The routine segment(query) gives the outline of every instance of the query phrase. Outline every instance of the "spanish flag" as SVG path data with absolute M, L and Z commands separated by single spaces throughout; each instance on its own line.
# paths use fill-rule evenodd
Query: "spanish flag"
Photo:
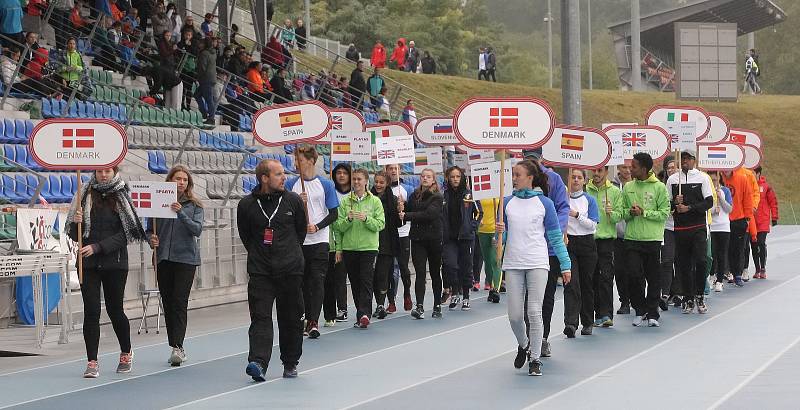
M 333 154 L 347 155 L 351 154 L 351 147 L 349 143 L 334 143 L 333 146 Z
M 303 126 L 301 111 L 297 110 L 295 111 L 290 111 L 284 112 L 279 114 L 280 127 L 283 128 L 298 126 Z
M 561 140 L 561 149 L 568 150 L 578 151 L 582 151 L 583 149 L 584 136 L 580 135 L 567 134 L 563 134 Z

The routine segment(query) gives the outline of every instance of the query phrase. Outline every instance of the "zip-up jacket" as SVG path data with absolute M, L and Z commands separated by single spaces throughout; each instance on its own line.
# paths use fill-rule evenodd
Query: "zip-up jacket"
M 182 208 L 174 219 L 156 218 L 156 232 L 159 239 L 159 245 L 156 251 L 158 263 L 164 260 L 196 266 L 200 266 L 201 262 L 198 240 L 202 232 L 204 217 L 204 210 L 188 199 L 184 199 L 181 203 Z M 153 227 L 150 223 L 146 232 L 149 238 L 153 233 Z
M 548 192 L 546 196 L 553 202 L 559 222 L 559 226 L 562 233 L 566 233 L 568 222 L 570 209 L 567 189 L 560 175 L 551 169 L 540 165 L 540 169 L 548 176 Z M 548 252 L 549 256 L 556 256 L 550 242 L 548 242 Z
M 391 190 L 387 187 L 383 194 L 379 195 L 373 186 L 371 193 L 380 199 L 383 207 L 384 213 L 385 226 L 379 233 L 379 254 L 384 255 L 393 255 L 395 256 L 400 254 L 400 246 L 398 230 L 402 223 L 400 221 L 397 208 L 397 199 Z
M 598 207 L 599 216 L 599 220 L 595 234 L 595 239 L 617 239 L 617 233 L 616 225 L 622 218 L 623 207 L 622 202 L 622 194 L 620 189 L 616 187 L 613 183 L 606 179 L 605 184 L 599 187 L 595 185 L 591 179 L 586 186 L 586 192 L 595 199 Z M 612 212 L 608 215 L 605 210 L 606 206 L 606 200 L 611 206 Z
M 599 219 L 597 203 L 593 197 L 584 192 L 570 193 L 570 207 L 578 213 L 575 217 L 570 217 L 568 224 L 568 235 L 573 236 L 595 235 Z
M 771 228 L 771 222 L 779 220 L 778 205 L 776 195 L 774 191 L 767 182 L 765 177 L 761 176 L 758 181 L 759 187 L 760 200 L 755 217 L 757 232 L 770 232 Z
M 733 221 L 745 218 L 749 220 L 753 218 L 753 197 L 752 188 L 747 178 L 746 171 L 739 169 L 732 172 L 730 177 L 723 176 L 723 182 L 729 189 L 733 198 L 732 209 L 729 215 L 729 219 Z
M 353 191 L 341 201 L 338 218 L 334 226 L 337 238 L 342 238 L 336 242 L 336 251 L 379 251 L 379 232 L 385 228 L 385 222 L 383 206 L 379 198 L 367 191 L 364 197 L 359 199 Z M 366 212 L 366 220 L 362 221 L 358 219 L 349 220 L 348 215 L 349 211 Z
M 461 199 L 463 203 L 459 208 L 461 212 L 461 218 L 462 222 L 460 227 L 451 227 L 449 220 L 449 210 L 447 202 L 449 188 L 445 190 L 444 199 L 442 210 L 442 225 L 445 238 L 452 229 L 458 229 L 458 240 L 473 240 L 481 219 L 483 218 L 483 211 L 480 202 L 474 201 L 470 190 L 465 190 Z
M 83 267 L 87 269 L 108 270 L 128 270 L 128 260 L 127 241 L 119 214 L 114 209 L 114 205 L 107 204 L 103 206 L 93 205 L 91 209 L 91 226 L 89 237 L 83 239 L 83 245 L 97 245 L 95 253 L 83 259 Z M 68 236 L 74 241 L 78 241 L 77 224 L 70 221 Z M 93 195 L 101 195 L 93 191 Z
M 442 222 L 442 212 L 443 198 L 441 194 L 427 191 L 418 196 L 416 192 L 410 194 L 410 198 L 406 205 L 404 216 L 404 221 L 411 221 L 411 228 L 409 236 L 410 240 L 436 240 L 441 241 L 443 237 Z
M 695 169 L 691 169 L 686 172 L 682 170 L 670 176 L 667 180 L 667 190 L 670 200 L 670 207 L 673 212 L 674 226 L 674 231 L 688 230 L 700 228 L 706 226 L 708 222 L 707 215 L 708 210 L 712 208 L 714 204 L 711 182 L 707 175 L 699 170 Z M 677 205 L 675 199 L 679 192 L 683 195 L 683 204 L 688 206 L 689 210 L 684 213 L 678 213 L 676 209 Z
M 635 179 L 625 184 L 623 191 L 623 213 L 626 223 L 624 240 L 643 241 L 663 241 L 664 233 L 664 223 L 670 211 L 670 200 L 665 186 L 655 175 L 651 170 L 648 178 L 643 181 Z M 629 213 L 633 205 L 638 205 L 644 212 L 639 216 L 634 216 Z

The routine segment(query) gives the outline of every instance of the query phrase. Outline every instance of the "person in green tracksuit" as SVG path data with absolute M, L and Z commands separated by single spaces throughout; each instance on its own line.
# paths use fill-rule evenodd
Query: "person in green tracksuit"
M 632 325 L 639 327 L 658 327 L 660 291 L 660 250 L 665 222 L 670 212 L 670 202 L 665 185 L 652 172 L 653 162 L 652 157 L 645 153 L 638 153 L 633 156 L 631 164 L 632 180 L 623 187 L 623 215 L 626 222 L 625 236 L 626 246 L 626 255 L 629 271 L 629 288 L 631 303 L 637 315 Z M 647 284 L 647 294 L 645 299 L 645 279 Z
M 483 256 L 485 275 L 485 284 L 490 286 L 489 294 L 487 301 L 495 303 L 499 303 L 502 274 L 496 259 L 497 236 L 495 227 L 497 215 L 497 206 L 499 199 L 495 198 L 480 200 L 480 204 L 484 212 L 478 228 L 477 236 L 479 243 L 480 251 Z
M 351 193 L 342 199 L 340 203 L 338 218 L 334 226 L 335 236 L 342 239 L 336 242 L 336 262 L 344 261 L 350 280 L 354 300 L 357 310 L 355 327 L 367 329 L 372 312 L 372 305 L 374 266 L 379 247 L 379 232 L 385 228 L 385 219 L 382 201 L 367 190 L 369 175 L 365 169 L 357 169 L 352 172 L 351 185 L 352 189 Z
M 608 180 L 608 167 L 604 166 L 594 170 L 591 180 L 586 184 L 586 192 L 596 200 L 599 210 L 599 220 L 594 237 L 596 244 L 598 259 L 594 274 L 594 293 L 595 327 L 613 327 L 613 310 L 614 262 L 614 247 L 617 236 L 616 224 L 622 219 L 622 191 Z M 616 263 L 624 263 L 624 261 L 616 261 Z

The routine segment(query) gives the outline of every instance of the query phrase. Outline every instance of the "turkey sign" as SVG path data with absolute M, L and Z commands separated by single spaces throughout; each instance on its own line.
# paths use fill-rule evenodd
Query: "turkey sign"
M 122 162 L 127 152 L 127 138 L 124 129 L 116 122 L 106 119 L 71 119 L 60 118 L 44 120 L 35 126 L 29 140 L 29 150 L 34 161 L 44 168 L 50 170 L 94 170 L 114 167 Z
M 553 111 L 545 101 L 531 97 L 489 97 L 485 98 L 472 98 L 467 100 L 456 110 L 453 121 L 455 135 L 461 143 L 471 148 L 480 149 L 534 149 L 542 146 L 552 135 L 555 123 Z

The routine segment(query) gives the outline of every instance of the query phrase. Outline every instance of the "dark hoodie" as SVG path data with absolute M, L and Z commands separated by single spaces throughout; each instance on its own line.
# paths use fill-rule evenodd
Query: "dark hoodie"
M 397 207 L 397 199 L 388 185 L 382 194 L 378 194 L 373 185 L 371 192 L 380 199 L 383 206 L 385 221 L 385 228 L 379 232 L 379 246 L 378 253 L 382 255 L 390 255 L 395 256 L 399 255 L 400 247 L 398 229 L 402 224 L 399 218 Z
M 452 188 L 448 182 L 444 191 L 443 222 L 443 235 L 445 240 L 473 240 L 479 223 L 483 216 L 483 212 L 480 202 L 473 200 L 471 192 L 466 186 L 465 178 L 462 178 L 460 185 L 456 188 Z
M 331 178 L 338 193 L 340 197 L 348 194 L 351 190 L 344 191 L 341 185 L 337 182 L 336 177 L 336 172 L 340 169 L 345 169 L 350 178 L 352 174 L 351 165 L 347 163 L 338 163 L 333 169 L 331 173 Z

